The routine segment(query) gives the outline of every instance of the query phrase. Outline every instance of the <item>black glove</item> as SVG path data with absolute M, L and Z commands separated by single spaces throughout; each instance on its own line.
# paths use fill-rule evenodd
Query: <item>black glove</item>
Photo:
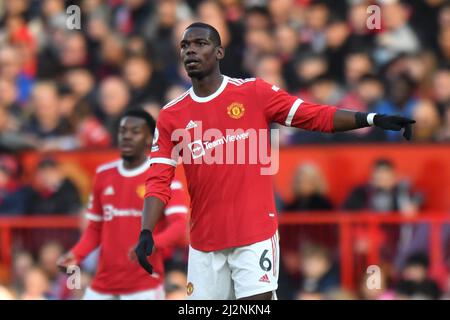
M 394 115 L 376 114 L 373 119 L 373 124 L 376 126 L 381 128 L 385 130 L 390 130 L 399 131 L 404 127 L 404 131 L 403 135 L 406 140 L 410 140 L 412 135 L 412 126 L 416 121 L 405 117 Z
M 152 236 L 152 232 L 149 230 L 143 229 L 145 230 L 142 230 L 139 237 L 139 241 L 135 249 L 135 252 L 138 259 L 139 263 L 148 273 L 152 274 L 153 270 L 153 268 L 149 262 L 148 263 L 147 257 L 151 255 L 153 249 L 154 243 L 153 237 Z

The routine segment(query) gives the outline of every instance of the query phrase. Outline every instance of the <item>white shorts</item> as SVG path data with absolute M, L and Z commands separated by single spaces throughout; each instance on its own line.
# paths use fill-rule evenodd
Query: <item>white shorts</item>
M 217 251 L 209 252 L 200 251 L 190 247 L 189 252 L 187 283 L 187 299 L 204 300 L 210 299 L 221 300 L 238 299 L 273 291 L 273 299 L 276 299 L 275 291 L 278 286 L 279 264 L 279 242 L 278 231 L 274 236 L 269 239 L 256 243 L 250 245 Z
M 158 288 L 127 294 L 116 295 L 100 293 L 96 291 L 89 287 L 87 288 L 83 297 L 83 300 L 165 300 L 165 294 L 164 287 L 165 286 L 161 285 L 157 287 Z

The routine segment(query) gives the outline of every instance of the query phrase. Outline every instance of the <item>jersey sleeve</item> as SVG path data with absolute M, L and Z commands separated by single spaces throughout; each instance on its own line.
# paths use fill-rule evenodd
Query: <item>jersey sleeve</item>
M 85 216 L 87 220 L 95 222 L 99 222 L 103 221 L 103 211 L 100 198 L 101 192 L 101 178 L 100 180 L 97 173 L 94 177 L 92 191 L 89 197 L 89 200 L 85 212 Z
M 101 189 L 100 180 L 97 173 L 94 178 L 92 190 L 87 207 L 85 211 L 85 216 L 88 221 L 88 226 L 80 239 L 77 243 L 71 250 L 78 262 L 82 261 L 85 257 L 100 245 L 103 222 L 103 212 L 100 199 Z
M 289 94 L 285 91 L 260 79 L 255 80 L 256 92 L 256 96 L 263 109 L 266 118 L 268 122 L 275 122 L 285 126 L 290 126 L 312 131 L 329 132 L 333 132 L 334 128 L 333 124 L 333 120 L 336 107 L 332 106 L 310 103 Z
M 176 180 L 173 180 L 170 187 L 172 196 L 166 207 L 164 214 L 166 214 L 164 218 L 166 225 L 162 231 L 155 234 L 155 245 L 159 248 L 166 248 L 182 244 L 186 241 L 187 227 L 188 201 L 186 192 L 183 187 L 182 183 Z
M 171 194 L 171 198 L 166 207 L 165 212 L 165 217 L 170 216 L 176 214 L 180 214 L 185 215 L 189 212 L 188 206 L 188 202 L 186 192 L 183 187 L 182 183 L 179 181 L 174 179 L 170 186 Z
M 155 130 L 152 144 L 150 164 L 155 164 L 155 163 L 171 165 L 176 168 L 178 159 L 178 154 L 175 154 L 174 149 L 174 144 L 171 138 L 172 131 L 170 127 L 170 123 L 166 112 L 162 110 L 158 118 L 157 124 Z

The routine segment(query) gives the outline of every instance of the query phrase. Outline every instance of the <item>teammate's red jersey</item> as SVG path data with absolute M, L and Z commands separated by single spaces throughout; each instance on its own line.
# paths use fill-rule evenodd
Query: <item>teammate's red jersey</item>
M 91 285 L 93 289 L 101 293 L 118 294 L 125 294 L 155 288 L 163 282 L 164 271 L 161 250 L 176 244 L 184 239 L 186 227 L 187 200 L 181 182 L 174 180 L 171 184 L 171 200 L 166 208 L 164 217 L 158 222 L 154 231 L 154 237 L 156 249 L 148 261 L 154 266 L 154 273 L 151 277 L 136 261 L 130 260 L 129 254 L 138 241 L 141 225 L 141 217 L 145 192 L 145 183 L 150 166 L 148 161 L 139 167 L 132 170 L 125 170 L 122 159 L 100 166 L 97 170 L 94 180 L 93 189 L 86 213 L 89 225 L 79 242 L 71 250 L 79 262 L 83 259 L 93 250 L 100 245 L 100 255 L 96 274 Z
M 150 174 L 147 184 L 146 197 L 155 196 L 167 202 L 169 197 L 167 186 L 177 164 L 178 154 L 182 157 L 192 205 L 190 225 L 191 247 L 204 251 L 215 251 L 227 248 L 251 244 L 270 238 L 277 230 L 277 216 L 274 201 L 272 176 L 262 174 L 262 169 L 270 166 L 266 161 L 270 151 L 269 127 L 272 122 L 322 132 L 332 132 L 335 107 L 307 103 L 260 79 L 251 78 L 243 80 L 225 77 L 220 87 L 214 94 L 207 97 L 197 97 L 192 88 L 175 100 L 166 105 L 160 113 L 153 143 Z

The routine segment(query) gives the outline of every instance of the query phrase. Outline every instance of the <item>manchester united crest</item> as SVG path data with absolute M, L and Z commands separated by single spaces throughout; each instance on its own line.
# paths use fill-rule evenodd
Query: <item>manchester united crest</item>
M 193 291 L 194 291 L 194 287 L 192 282 L 189 282 L 187 285 L 187 294 L 188 296 L 192 295 Z
M 244 115 L 245 109 L 242 103 L 233 103 L 227 107 L 227 112 L 230 117 L 234 119 L 238 119 L 242 117 Z
M 143 199 L 145 195 L 145 186 L 146 185 L 142 184 L 137 187 L 136 192 L 139 197 Z

